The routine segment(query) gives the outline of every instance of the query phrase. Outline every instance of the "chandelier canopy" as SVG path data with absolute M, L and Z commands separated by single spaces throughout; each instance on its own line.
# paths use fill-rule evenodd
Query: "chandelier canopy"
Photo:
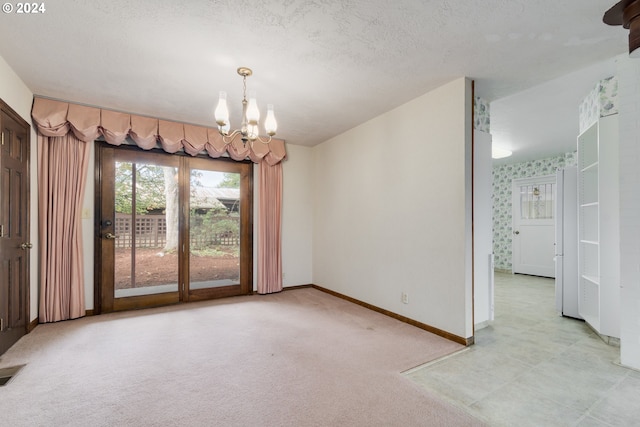
M 239 134 L 245 146 L 248 140 L 252 144 L 257 140 L 263 143 L 269 143 L 272 136 L 276 134 L 277 124 L 274 113 L 273 104 L 268 104 L 266 117 L 264 121 L 265 132 L 267 133 L 269 139 L 262 139 L 259 135 L 258 125 L 260 118 L 260 112 L 258 108 L 255 93 L 251 92 L 248 101 L 246 94 L 246 78 L 252 75 L 252 70 L 246 67 L 239 67 L 237 72 L 243 79 L 242 118 L 240 128 L 231 131 L 227 101 L 227 92 L 221 91 L 219 95 L 219 101 L 214 113 L 219 132 L 222 136 L 225 143 L 230 143 Z

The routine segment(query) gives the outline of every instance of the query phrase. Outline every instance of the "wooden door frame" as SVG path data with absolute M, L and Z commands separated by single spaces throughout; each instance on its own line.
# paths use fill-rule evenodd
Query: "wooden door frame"
M 240 173 L 241 193 L 248 196 L 240 199 L 240 221 L 241 238 L 240 253 L 243 255 L 240 260 L 240 294 L 251 294 L 253 290 L 253 164 L 247 161 L 241 162 L 226 159 L 216 159 L 226 163 L 219 171 Z M 182 301 L 197 301 L 238 295 L 234 287 L 223 287 L 192 290 L 187 287 L 182 288 L 183 294 Z M 198 169 L 198 164 L 206 165 L 207 157 L 190 159 L 191 168 L 184 167 L 181 173 L 185 174 L 182 182 L 189 183 L 189 169 Z M 189 213 L 187 209 L 190 194 L 183 190 L 181 203 L 185 225 L 184 232 L 188 234 Z M 182 272 L 189 273 L 189 256 L 183 256 L 183 264 Z M 184 255 L 190 254 L 190 238 L 185 240 Z M 189 278 L 181 278 L 183 284 L 187 282 Z M 247 167 L 239 166 L 243 164 Z

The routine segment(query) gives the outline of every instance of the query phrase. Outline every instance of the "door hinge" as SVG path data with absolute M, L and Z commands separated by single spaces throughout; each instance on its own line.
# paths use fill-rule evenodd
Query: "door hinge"
M 4 319 L 2 318 L 0 318 L 0 331 L 1 333 L 4 329 Z
M 2 225 L 0 225 L 0 238 L 4 237 L 4 226 Z
M 1 138 L 0 136 L 1 141 L 1 145 L 4 145 L 5 143 L 4 138 L 5 140 L 4 136 L 4 132 L 1 132 Z

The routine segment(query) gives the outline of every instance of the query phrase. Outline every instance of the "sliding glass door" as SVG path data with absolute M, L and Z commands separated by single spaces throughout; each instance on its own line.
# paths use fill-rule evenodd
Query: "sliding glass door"
M 98 183 L 97 187 L 96 258 L 96 305 L 98 312 L 105 312 L 170 304 L 182 301 L 205 299 L 249 293 L 252 289 L 251 196 L 251 164 L 205 158 L 196 158 L 125 148 L 116 148 L 100 144 L 97 154 Z
M 251 193 L 251 165 L 244 163 L 224 162 L 213 164 L 210 160 L 198 158 L 189 160 L 189 190 L 186 196 L 186 203 L 189 207 L 188 228 L 188 268 L 189 274 L 188 299 L 190 300 L 247 293 L 251 292 L 252 260 L 250 255 L 252 251 L 251 199 L 242 195 Z

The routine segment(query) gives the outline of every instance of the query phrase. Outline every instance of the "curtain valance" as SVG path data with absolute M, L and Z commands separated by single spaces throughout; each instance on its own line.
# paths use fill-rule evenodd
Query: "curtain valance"
M 243 160 L 247 158 L 256 163 L 264 161 L 270 165 L 275 165 L 286 157 L 285 141 L 275 138 L 268 144 L 257 142 L 244 146 L 240 138 L 236 138 L 229 144 L 225 144 L 216 128 L 209 128 L 129 114 L 36 97 L 32 109 L 32 117 L 39 133 L 45 136 L 64 136 L 71 131 L 80 141 L 91 142 L 102 136 L 107 143 L 120 146 L 128 136 L 142 149 L 148 150 L 156 147 L 158 142 L 166 152 L 174 153 L 182 149 L 193 157 L 205 150 L 211 158 L 221 157 L 225 152 L 234 160 Z

